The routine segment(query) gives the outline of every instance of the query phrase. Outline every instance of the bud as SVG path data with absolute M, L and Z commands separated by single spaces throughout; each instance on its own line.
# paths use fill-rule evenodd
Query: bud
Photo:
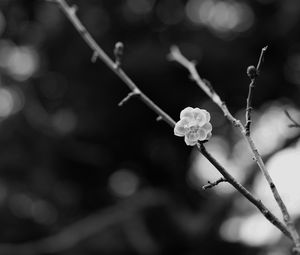
M 258 73 L 257 74 L 257 69 L 252 65 L 250 66 L 248 66 L 247 70 L 247 74 L 248 76 L 251 80 L 257 77 Z
M 121 62 L 124 50 L 124 44 L 121 42 L 117 42 L 115 45 L 114 49 L 115 61 L 116 66 L 119 67 L 121 64 Z

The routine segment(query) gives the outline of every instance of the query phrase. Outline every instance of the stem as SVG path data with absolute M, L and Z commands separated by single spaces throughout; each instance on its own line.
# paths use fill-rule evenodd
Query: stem
M 162 119 L 173 128 L 174 128 L 176 122 L 165 112 L 143 93 L 121 68 L 107 55 L 92 37 L 85 27 L 83 25 L 76 15 L 76 7 L 68 5 L 65 0 L 52 0 L 52 2 L 58 3 L 62 10 L 93 52 L 93 60 L 96 57 L 100 58 L 127 86 L 132 92 L 123 100 L 122 104 L 134 95 L 139 96 L 140 100 L 144 103 Z M 232 185 L 241 193 L 262 212 L 264 216 L 284 234 L 291 239 L 292 237 L 288 229 L 267 209 L 261 201 L 257 199 L 246 189 L 239 183 L 208 153 L 203 145 L 200 145 L 199 149 L 202 154 L 215 166 L 228 182 Z M 221 101 L 219 96 L 201 80 L 195 68 L 194 64 L 191 64 L 186 58 L 185 64 L 191 67 L 193 78 L 199 82 L 199 86 L 202 86 L 203 90 L 213 99 L 213 101 L 219 105 L 229 120 L 237 127 L 244 128 L 240 121 L 234 118 L 226 107 L 225 103 Z
M 229 183 L 245 197 L 253 204 L 258 208 L 260 212 L 264 215 L 266 219 L 279 229 L 287 236 L 291 238 L 292 238 L 290 231 L 287 229 L 285 225 L 280 222 L 278 218 L 267 209 L 262 202 L 253 195 L 241 184 L 219 163 L 217 161 L 206 149 L 202 143 L 197 145 L 198 150 L 200 151 L 203 156 L 209 160 L 212 165 L 220 172 L 228 183 Z
M 228 181 L 224 178 L 221 178 L 213 182 L 208 181 L 208 184 L 207 184 L 203 186 L 202 187 L 203 190 L 206 190 L 214 187 L 223 182 L 227 182 Z
M 152 110 L 166 122 L 172 127 L 175 125 L 175 121 L 165 112 L 161 109 L 149 98 L 141 91 L 123 70 L 115 64 L 115 63 L 102 49 L 93 38 L 81 22 L 77 16 L 76 13 L 77 8 L 73 6 L 68 5 L 65 0 L 54 0 L 54 2 L 57 2 L 67 17 L 93 52 L 93 56 L 97 56 L 100 59 L 120 78 L 127 86 L 133 93 L 138 94 L 141 101 L 142 101 Z
M 280 209 L 283 216 L 283 219 L 291 235 L 292 239 L 299 254 L 300 254 L 300 240 L 299 235 L 291 218 L 286 206 L 281 197 L 269 173 L 266 168 L 262 159 L 250 135 L 246 135 L 246 138 L 252 149 L 257 163 L 269 185 L 269 186 L 278 205 Z
M 220 98 L 218 94 L 214 91 L 212 87 L 207 85 L 207 83 L 201 78 L 196 69 L 195 63 L 187 59 L 180 51 L 178 47 L 173 46 L 170 51 L 168 58 L 169 60 L 177 62 L 188 70 L 190 74 L 192 79 L 211 99 L 223 112 L 225 117 L 234 125 L 232 126 L 238 127 L 241 133 L 246 140 L 253 154 L 257 164 L 266 180 L 279 207 L 283 216 L 283 219 L 286 225 L 294 243 L 295 247 L 300 255 L 300 239 L 294 224 L 282 199 L 274 183 L 263 162 L 262 158 L 257 149 L 250 135 L 250 132 L 247 133 L 246 129 L 240 121 L 233 117 L 226 105 Z M 261 57 L 258 66 L 260 68 L 262 60 Z
M 266 47 L 262 48 L 260 56 L 258 62 L 256 69 L 255 67 L 254 70 L 255 74 L 250 74 L 248 73 L 249 78 L 250 76 L 251 81 L 249 85 L 249 89 L 248 93 L 246 111 L 246 123 L 245 127 L 246 131 L 246 135 L 250 134 L 251 117 L 251 112 L 253 108 L 252 107 L 252 103 L 253 93 L 257 77 L 260 74 L 261 68 L 264 58 L 265 53 L 267 49 L 267 45 Z
M 172 46 L 169 54 L 168 56 L 168 60 L 177 62 L 187 69 L 191 75 L 191 79 L 196 82 L 197 85 L 210 97 L 212 101 L 220 107 L 224 114 L 224 115 L 233 125 L 241 128 L 244 129 L 243 126 L 240 121 L 233 117 L 233 116 L 228 109 L 225 103 L 221 99 L 211 86 L 207 86 L 209 85 L 202 79 L 197 71 L 195 62 L 189 60 L 184 56 L 182 54 L 177 46 Z

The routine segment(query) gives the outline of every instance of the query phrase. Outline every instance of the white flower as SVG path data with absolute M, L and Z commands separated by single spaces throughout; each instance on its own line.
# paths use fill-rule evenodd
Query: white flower
M 211 137 L 212 126 L 210 122 L 210 113 L 205 110 L 197 108 L 188 107 L 181 111 L 180 116 L 180 120 L 176 124 L 174 128 L 174 133 L 176 136 L 185 137 L 185 142 L 187 145 L 194 146 L 198 141 L 202 141 L 207 140 Z

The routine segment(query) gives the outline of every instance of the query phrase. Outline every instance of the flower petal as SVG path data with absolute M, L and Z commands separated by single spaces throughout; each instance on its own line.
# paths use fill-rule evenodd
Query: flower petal
M 206 119 L 207 122 L 209 122 L 211 118 L 210 113 L 208 111 L 204 110 L 202 111 L 205 111 Z
M 206 132 L 207 133 L 211 132 L 212 131 L 212 127 L 211 123 L 207 122 L 209 123 L 205 123 L 201 128 L 203 128 Z
M 180 115 L 180 119 L 185 118 L 193 119 L 191 118 L 193 118 L 193 114 L 192 112 L 193 108 L 191 107 L 187 107 L 181 111 Z
M 197 144 L 197 140 L 193 141 L 195 140 L 190 140 L 186 135 L 185 137 L 185 143 L 190 146 L 193 146 Z
M 194 130 L 189 130 L 186 134 L 187 139 L 191 141 L 195 141 L 199 140 L 199 130 L 196 130 L 192 131 Z
M 206 140 L 207 137 L 207 133 L 205 129 L 201 128 L 198 130 L 198 140 L 202 141 Z
M 211 138 L 212 134 L 210 131 L 207 135 L 206 139 L 204 140 L 209 140 Z
M 177 136 L 181 136 L 180 137 L 185 135 L 187 133 L 188 129 L 189 120 L 188 118 L 184 118 L 180 120 L 175 124 L 174 130 L 174 134 Z
M 208 112 L 199 108 L 194 108 L 192 112 L 193 112 L 193 116 L 194 118 L 201 127 L 203 125 L 207 122 L 206 117 L 206 112 Z

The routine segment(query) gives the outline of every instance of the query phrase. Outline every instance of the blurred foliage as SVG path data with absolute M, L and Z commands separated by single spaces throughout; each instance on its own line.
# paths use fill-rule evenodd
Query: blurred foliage
M 117 104 L 129 92 L 119 79 L 101 62 L 91 63 L 91 52 L 55 3 L 39 0 L 1 0 L 0 5 L 0 191 L 1 239 L 0 254 L 181 254 L 218 254 L 222 252 L 233 254 L 262 254 L 264 248 L 250 248 L 242 244 L 224 241 L 219 235 L 219 229 L 233 206 L 233 195 L 220 199 L 219 195 L 195 188 L 188 179 L 192 151 L 162 122 L 155 122 L 156 116 L 135 98 L 119 109 Z M 233 112 L 237 113 L 245 108 L 249 81 L 246 72 L 247 66 L 256 63 L 262 46 L 270 45 L 255 92 L 254 107 L 258 109 L 270 101 L 281 100 L 299 107 L 300 87 L 300 3 L 296 0 L 277 1 L 273 0 L 240 1 L 228 0 L 125 0 L 119 1 L 75 0 L 68 3 L 77 4 L 79 17 L 102 47 L 111 57 L 114 43 L 121 40 L 125 45 L 123 68 L 143 91 L 174 118 L 178 119 L 180 110 L 187 106 L 206 108 L 212 113 L 214 133 L 226 139 L 230 149 L 236 141 L 236 133 L 204 94 L 189 80 L 186 70 L 166 60 L 170 45 L 177 44 L 188 58 L 197 60 L 200 74 L 209 80 Z

